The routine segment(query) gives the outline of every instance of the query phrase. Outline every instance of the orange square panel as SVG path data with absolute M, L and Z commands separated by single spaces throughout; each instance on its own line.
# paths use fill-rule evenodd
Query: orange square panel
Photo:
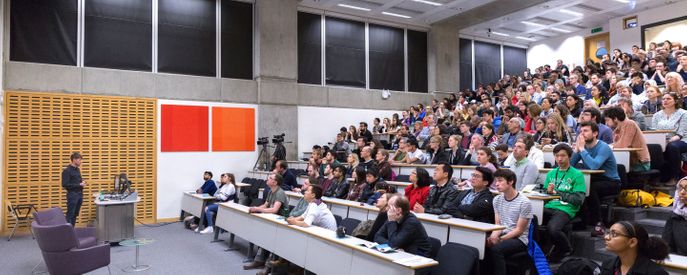
M 256 146 L 255 129 L 255 108 L 212 107 L 212 151 L 254 151 Z

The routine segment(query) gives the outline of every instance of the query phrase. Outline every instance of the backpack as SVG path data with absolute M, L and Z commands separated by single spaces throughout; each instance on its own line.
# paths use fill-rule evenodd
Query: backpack
M 654 196 L 655 200 L 657 206 L 663 207 L 667 207 L 671 205 L 674 201 L 673 197 L 669 195 L 659 191 L 653 191 L 651 194 Z
M 640 189 L 625 189 L 620 192 L 617 201 L 619 205 L 627 207 L 651 207 L 656 205 L 656 201 L 653 195 L 647 192 Z
M 560 265 L 557 271 L 556 275 L 597 275 L 601 273 L 600 266 L 595 262 L 591 260 L 586 258 L 576 257 L 570 257 Z
M 368 221 L 363 221 L 357 225 L 353 231 L 352 231 L 351 235 L 362 239 L 366 239 L 371 230 L 374 223 L 374 220 L 366 220 Z

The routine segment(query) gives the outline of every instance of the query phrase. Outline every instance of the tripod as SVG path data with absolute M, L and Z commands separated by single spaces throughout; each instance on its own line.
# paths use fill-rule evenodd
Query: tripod
M 266 170 L 269 169 L 270 165 L 270 154 L 268 150 L 268 145 L 266 144 L 262 144 L 262 148 L 261 149 L 257 160 L 253 167 L 254 171 L 260 168 L 262 168 L 262 170 Z

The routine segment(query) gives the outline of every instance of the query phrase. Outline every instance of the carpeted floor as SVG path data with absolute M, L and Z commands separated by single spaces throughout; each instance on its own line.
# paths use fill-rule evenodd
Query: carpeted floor
M 178 222 L 158 227 L 136 226 L 135 237 L 155 239 L 154 243 L 140 247 L 140 264 L 150 264 L 152 268 L 144 272 L 132 273 L 136 274 L 192 274 L 196 275 L 213 274 L 255 274 L 257 270 L 243 271 L 242 267 L 248 243 L 237 237 L 234 244 L 240 250 L 224 252 L 228 245 L 225 241 L 212 243 L 213 234 L 201 235 L 184 228 L 182 223 Z M 42 262 L 42 257 L 35 240 L 29 235 L 16 236 L 9 242 L 5 239 L 0 239 L 0 274 L 30 274 L 32 268 L 39 263 L 37 270 L 45 271 L 46 267 Z M 135 260 L 135 247 L 111 247 L 111 262 L 110 267 L 112 274 L 132 274 L 121 271 L 125 266 L 133 264 Z M 87 274 L 108 274 L 107 268 L 102 268 Z M 220 239 L 229 239 L 229 233 L 220 234 Z

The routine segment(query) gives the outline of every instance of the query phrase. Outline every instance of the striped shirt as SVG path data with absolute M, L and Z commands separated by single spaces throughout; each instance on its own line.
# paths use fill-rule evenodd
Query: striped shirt
M 528 226 L 518 238 L 520 240 L 526 245 L 528 244 L 529 223 L 533 217 L 532 210 L 532 206 L 530 201 L 526 196 L 521 194 L 518 191 L 518 195 L 511 201 L 506 200 L 503 194 L 496 196 L 493 200 L 493 206 L 496 214 L 498 214 L 500 220 L 500 224 L 506 227 L 501 234 L 506 234 L 515 229 L 519 218 L 523 218 L 528 220 Z

